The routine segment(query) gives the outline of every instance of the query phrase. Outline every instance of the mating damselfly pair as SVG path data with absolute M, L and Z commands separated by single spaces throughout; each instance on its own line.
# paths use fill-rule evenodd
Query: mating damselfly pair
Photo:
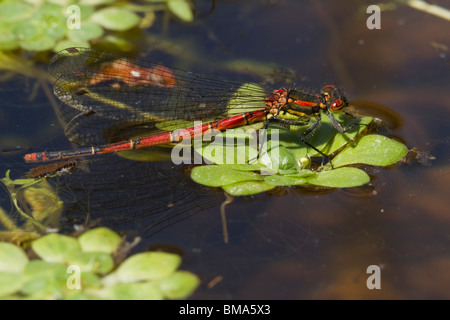
M 332 114 L 341 111 L 348 105 L 347 100 L 337 87 L 326 84 L 318 94 L 290 89 L 281 88 L 268 93 L 249 84 L 245 85 L 164 66 L 144 60 L 126 58 L 118 54 L 93 49 L 77 48 L 68 48 L 56 54 L 50 62 L 49 70 L 56 79 L 54 90 L 57 97 L 72 108 L 61 114 L 67 122 L 65 134 L 71 141 L 88 147 L 73 150 L 59 151 L 47 151 L 27 154 L 24 159 L 28 162 L 40 162 L 73 158 L 143 148 L 151 146 L 180 142 L 187 137 L 201 136 L 212 130 L 221 131 L 260 122 L 287 125 L 305 124 L 311 117 L 316 119 L 299 137 L 299 141 L 305 144 L 324 157 L 329 157 L 306 140 L 317 129 L 321 122 L 321 114 L 325 114 L 334 128 L 342 134 L 354 126 L 344 129 Z M 168 131 L 163 128 L 168 123 L 178 123 L 199 120 L 206 122 L 199 126 L 181 126 L 182 130 Z M 260 105 L 256 110 L 246 111 L 247 105 L 256 103 Z M 283 119 L 282 114 L 294 115 L 298 119 Z M 230 107 L 235 115 L 229 115 Z M 147 133 L 137 133 L 143 130 Z

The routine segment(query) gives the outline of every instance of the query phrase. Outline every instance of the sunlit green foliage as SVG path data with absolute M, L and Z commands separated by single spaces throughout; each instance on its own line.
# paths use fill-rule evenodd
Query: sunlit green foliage
M 29 1 L 3 0 L 0 4 L 0 50 L 11 50 L 20 48 L 30 51 L 40 51 L 49 50 L 58 51 L 68 47 L 78 46 L 83 47 L 89 47 L 91 42 L 102 40 L 111 41 L 115 40 L 120 43 L 121 38 L 110 37 L 107 32 L 121 32 L 140 27 L 149 27 L 153 21 L 155 12 L 166 12 L 179 19 L 188 22 L 194 21 L 191 4 L 188 0 L 170 0 L 148 1 L 144 2 L 139 5 L 124 1 L 96 0 L 72 1 L 67 0 L 34 2 Z
M 117 264 L 114 259 L 116 252 L 121 249 L 122 239 L 118 234 L 104 227 L 100 227 L 88 231 L 76 238 L 58 234 L 49 234 L 32 242 L 30 246 L 39 259 L 29 259 L 22 248 L 9 243 L 0 242 L 0 299 L 182 299 L 187 297 L 195 290 L 199 283 L 198 277 L 189 272 L 177 270 L 181 263 L 181 257 L 175 254 L 163 252 L 143 252 L 131 256 L 121 263 Z

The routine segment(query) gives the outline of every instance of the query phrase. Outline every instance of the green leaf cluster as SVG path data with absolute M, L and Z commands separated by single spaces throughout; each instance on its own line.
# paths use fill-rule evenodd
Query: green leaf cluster
M 337 154 L 332 161 L 332 165 L 328 164 L 314 170 L 311 169 L 311 158 L 320 155 L 313 149 L 300 142 L 299 138 L 311 123 L 285 128 L 270 126 L 268 131 L 267 142 L 258 148 L 256 144 L 256 138 L 246 127 L 235 130 L 229 130 L 216 136 L 214 143 L 205 144 L 195 149 L 210 165 L 196 166 L 191 173 L 192 179 L 198 183 L 213 187 L 220 187 L 228 193 L 235 196 L 250 195 L 270 190 L 279 186 L 310 185 L 334 188 L 344 188 L 361 186 L 369 182 L 370 178 L 366 172 L 354 166 L 357 165 L 388 166 L 400 161 L 409 151 L 404 144 L 378 134 L 363 134 L 373 119 L 370 117 L 354 118 L 344 114 L 335 115 L 336 120 L 341 123 L 345 129 L 355 124 L 354 128 L 344 133 L 339 133 L 332 125 L 330 119 L 322 113 L 321 126 L 307 139 L 309 143 L 327 155 Z M 228 139 L 234 139 L 234 144 L 224 143 Z M 279 136 L 273 136 L 277 131 Z M 230 104 L 235 105 L 236 100 Z
M 182 299 L 190 295 L 199 283 L 198 277 L 189 272 L 177 270 L 181 262 L 181 257 L 174 254 L 162 252 L 146 252 L 133 255 L 117 266 L 114 260 L 114 254 L 120 247 L 122 240 L 118 234 L 104 227 L 100 227 L 83 233 L 80 237 L 76 238 L 58 234 L 49 234 L 32 242 L 31 247 L 33 251 L 40 259 L 29 260 L 23 249 L 10 243 L 0 242 L 0 299 L 162 299 Z
M 189 22 L 193 20 L 193 15 L 190 2 L 186 0 L 173 0 L 147 1 L 140 5 L 109 0 L 84 0 L 78 1 L 66 0 L 29 1 L 2 0 L 0 4 L 0 50 L 11 50 L 19 48 L 31 51 L 40 51 L 49 50 L 58 51 L 68 47 L 89 47 L 92 40 L 98 40 L 103 38 L 120 42 L 119 38 L 107 36 L 107 31 L 118 32 L 126 31 L 136 27 L 148 27 L 154 20 L 155 11 L 161 11 L 170 12 L 179 19 Z

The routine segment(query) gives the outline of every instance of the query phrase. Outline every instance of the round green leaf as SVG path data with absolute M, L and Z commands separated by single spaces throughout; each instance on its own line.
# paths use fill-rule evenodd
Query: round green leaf
M 100 252 L 79 252 L 67 257 L 69 265 L 74 265 L 79 267 L 81 271 L 91 272 L 99 274 L 105 274 L 111 271 L 114 267 L 114 262 L 112 258 L 108 253 Z
M 184 299 L 188 297 L 198 286 L 200 282 L 199 278 L 195 275 L 189 272 L 183 271 L 178 271 L 173 274 L 167 277 L 162 279 L 159 283 L 159 287 L 164 296 L 170 299 Z
M 365 184 L 370 181 L 370 177 L 362 170 L 356 168 L 350 167 L 345 167 L 332 170 L 319 172 L 314 176 L 309 177 L 307 180 L 309 184 L 317 185 L 322 186 L 334 188 L 343 188 L 360 186 Z
M 14 272 L 21 273 L 24 269 L 27 263 L 28 263 L 28 259 L 24 251 L 20 248 L 12 244 L 4 242 L 0 242 L 0 272 Z
M 0 20 L 2 23 L 22 21 L 30 17 L 33 13 L 33 7 L 21 1 L 9 2 L 5 2 L 0 3 Z
M 192 22 L 193 20 L 193 13 L 191 8 L 189 4 L 186 0 L 167 0 L 167 4 L 168 8 L 170 11 L 172 13 L 180 19 L 186 22 Z
M 116 233 L 109 229 L 104 227 L 100 227 L 85 232 L 78 238 L 78 242 L 80 243 L 82 251 L 89 252 L 103 252 L 108 254 L 112 253 L 117 249 L 120 244 L 122 240 L 120 236 Z
M 146 252 L 134 255 L 130 257 L 122 263 L 114 273 L 106 277 L 104 280 L 106 284 L 114 283 L 118 281 L 123 282 L 132 282 L 136 281 L 160 279 L 172 273 L 177 269 L 181 262 L 181 257 L 175 254 L 160 252 Z
M 285 147 L 280 146 L 280 147 L 269 148 L 267 152 L 263 152 L 260 154 L 259 161 L 267 167 L 277 173 L 279 170 L 286 170 L 293 167 L 296 162 L 293 154 L 291 154 Z M 270 145 L 271 140 L 267 145 Z
M 104 289 L 103 296 L 109 299 L 118 300 L 162 300 L 163 296 L 157 284 L 148 282 L 143 282 L 141 283 L 119 283 L 113 286 Z
M 21 289 L 21 293 L 28 295 L 41 294 L 51 297 L 61 298 L 64 292 L 67 288 L 67 280 L 70 275 L 67 271 L 67 267 L 60 263 L 55 263 L 38 260 L 32 260 L 27 265 L 24 271 L 25 282 Z
M 18 40 L 11 31 L 11 27 L 10 27 L 6 29 L 4 28 L 0 25 L 0 50 L 11 50 L 16 48 L 20 45 Z
M 327 149 L 324 150 L 326 154 L 330 154 L 336 151 L 344 146 L 350 142 L 357 137 L 360 133 L 366 129 L 368 125 L 372 122 L 373 118 L 368 116 L 360 118 L 356 118 L 345 115 L 347 114 L 343 114 L 336 118 L 342 125 L 344 129 L 350 128 L 352 125 L 356 125 L 351 129 L 344 133 L 336 132 L 332 141 L 328 144 Z
M 274 188 L 274 186 L 267 183 L 263 181 L 244 181 L 228 185 L 222 186 L 223 190 L 229 194 L 233 196 L 244 196 L 251 195 L 263 192 L 270 190 Z
M 22 286 L 24 278 L 21 274 L 13 272 L 0 272 L 0 297 L 1 297 L 15 293 L 15 292 L 19 291 Z
M 251 172 L 240 171 L 234 170 L 230 168 L 225 165 L 217 166 L 219 165 L 207 165 L 203 166 L 194 167 L 191 173 L 191 178 L 198 183 L 208 186 L 213 187 L 218 187 L 233 184 L 238 182 L 256 180 L 256 181 L 264 179 L 258 174 Z
M 46 261 L 51 262 L 66 262 L 68 256 L 76 252 L 81 251 L 81 247 L 78 241 L 71 237 L 58 234 L 49 234 L 32 242 L 31 246 L 35 253 L 41 258 Z
M 111 4 L 117 1 L 118 0 L 80 0 L 80 4 L 92 6 L 104 5 Z
M 64 12 L 60 6 L 52 4 L 45 4 L 39 8 L 39 9 L 33 16 L 32 22 L 36 23 L 39 27 L 39 32 L 42 36 L 44 35 L 56 41 L 60 39 L 65 36 L 67 26 L 66 22 L 66 18 Z
M 266 176 L 264 180 L 267 184 L 274 186 L 286 186 L 297 185 L 306 184 L 308 180 L 303 177 L 292 176 L 274 175 L 269 175 L 271 176 Z
M 104 32 L 103 28 L 97 24 L 91 21 L 87 21 L 82 23 L 81 27 L 78 29 L 69 29 L 67 32 L 67 38 L 72 41 L 74 42 L 78 42 L 87 41 L 98 38 L 102 36 Z
M 18 23 L 13 27 L 12 32 L 17 39 L 20 39 L 20 41 L 25 41 L 29 39 L 33 39 L 37 37 L 41 34 L 41 28 L 38 21 L 34 20 L 29 20 Z
M 128 30 L 138 25 L 140 18 L 134 13 L 125 9 L 121 8 L 112 7 L 109 7 L 99 10 L 92 14 L 90 18 L 93 22 L 97 23 L 107 29 L 117 31 L 123 31 Z
M 89 287 L 93 287 L 100 288 L 102 285 L 101 278 L 96 274 L 92 272 L 86 271 L 82 271 L 81 276 L 81 288 Z
M 408 150 L 405 145 L 392 139 L 379 135 L 366 135 L 359 140 L 352 143 L 344 150 L 335 157 L 332 162 L 335 167 L 343 166 L 349 164 L 354 164 L 358 163 L 379 166 L 385 166 L 390 165 L 399 161 L 407 154 Z
M 20 47 L 26 50 L 31 51 L 40 51 L 49 50 L 53 48 L 56 42 L 52 39 L 45 35 L 44 35 L 34 38 L 27 39 L 23 41 L 20 42 Z

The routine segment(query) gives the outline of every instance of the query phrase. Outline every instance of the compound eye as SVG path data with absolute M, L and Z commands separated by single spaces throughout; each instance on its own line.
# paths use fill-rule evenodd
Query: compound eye
M 346 106 L 347 104 L 345 98 L 337 98 L 329 107 L 331 111 L 336 111 L 340 110 Z
M 347 101 L 344 95 L 333 85 L 327 85 L 322 88 L 321 92 L 325 99 L 328 107 L 331 111 L 336 111 L 340 110 L 346 106 L 347 105 Z

